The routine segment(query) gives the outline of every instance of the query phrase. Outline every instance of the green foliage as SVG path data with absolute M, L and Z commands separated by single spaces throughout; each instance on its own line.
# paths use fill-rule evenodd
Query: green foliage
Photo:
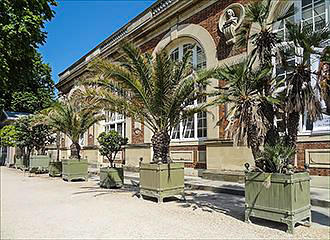
M 215 77 L 226 82 L 226 85 L 217 92 L 218 95 L 213 104 L 228 104 L 230 107 L 227 112 L 225 117 L 228 122 L 226 129 L 229 138 L 233 138 L 235 146 L 246 142 L 248 146 L 252 148 L 253 155 L 256 158 L 260 150 L 259 148 L 265 138 L 267 129 L 270 124 L 264 115 L 261 107 L 267 103 L 273 104 L 277 103 L 275 96 L 265 96 L 261 90 L 260 92 L 260 87 L 265 78 L 271 76 L 272 72 L 272 68 L 259 68 L 253 69 L 251 63 L 253 62 L 250 58 L 249 60 L 245 60 L 238 64 L 217 69 L 216 72 Z M 273 80 L 273 88 L 277 88 L 277 82 Z
M 65 134 L 72 140 L 73 144 L 71 150 L 75 147 L 75 151 L 71 153 L 72 157 L 76 157 L 80 159 L 80 147 L 79 142 L 80 136 L 86 132 L 92 125 L 104 119 L 103 114 L 95 108 L 90 104 L 86 102 L 82 102 L 78 100 L 71 98 L 72 99 L 67 99 L 60 102 L 57 102 L 50 107 L 42 111 L 38 116 L 37 122 L 42 123 L 46 125 L 55 131 L 59 131 Z
M 17 103 L 19 98 L 13 98 L 14 94 L 20 93 L 33 95 L 42 102 L 47 94 L 46 102 L 52 99 L 53 95 L 54 85 L 51 76 L 51 70 L 49 65 L 43 63 L 41 56 L 37 51 L 38 46 L 45 43 L 47 33 L 42 30 L 46 21 L 50 21 L 54 16 L 54 11 L 50 8 L 57 5 L 54 0 L 2 0 L 0 3 L 0 93 L 0 109 L 35 112 L 37 110 L 41 110 L 40 106 L 36 105 L 36 109 L 31 109 L 29 105 L 30 100 L 25 98 L 25 103 Z M 14 100 L 14 106 L 12 105 Z
M 155 159 L 161 158 L 163 162 L 168 162 L 168 148 L 170 140 L 169 134 L 180 121 L 189 117 L 198 112 L 206 111 L 206 104 L 202 103 L 197 106 L 192 106 L 190 103 L 197 99 L 201 99 L 206 94 L 205 87 L 208 83 L 212 71 L 194 72 L 189 63 L 191 51 L 187 51 L 181 62 L 173 62 L 165 50 L 156 54 L 154 59 L 150 53 L 142 54 L 140 49 L 132 44 L 128 43 L 123 46 L 123 56 L 117 65 L 108 60 L 97 59 L 90 66 L 90 70 L 94 77 L 85 81 L 84 84 L 87 85 L 84 97 L 92 100 L 94 106 L 114 112 L 122 113 L 144 124 L 153 131 L 155 138 L 152 139 Z
M 122 146 L 127 144 L 128 140 L 127 138 L 123 137 L 117 132 L 113 130 L 108 132 L 109 133 L 104 132 L 99 135 L 97 139 L 100 145 L 100 149 L 99 150 L 101 155 L 107 157 L 110 163 L 111 167 L 113 167 L 113 162 L 115 159 L 117 153 L 122 150 Z
M 10 125 L 6 125 L 8 126 L 4 126 L 0 131 L 0 142 L 1 146 L 9 147 L 13 147 L 16 146 L 17 136 L 17 131 L 15 127 L 16 126 Z
M 294 157 L 295 153 L 295 149 L 292 147 L 285 145 L 285 141 L 281 141 L 274 145 L 275 146 L 265 145 L 265 146 L 260 158 L 259 157 L 259 161 L 263 162 L 263 164 L 264 168 L 262 170 L 266 172 L 275 173 L 286 173 L 292 169 L 292 158 Z
M 27 156 L 29 156 L 34 147 L 37 151 L 41 150 L 43 153 L 46 146 L 54 142 L 55 138 L 53 136 L 53 132 L 48 126 L 40 124 L 41 125 L 35 125 L 35 116 L 28 116 L 26 117 L 22 117 L 16 120 L 14 125 L 17 132 L 16 142 L 16 146 L 20 147 L 22 149 L 27 148 Z

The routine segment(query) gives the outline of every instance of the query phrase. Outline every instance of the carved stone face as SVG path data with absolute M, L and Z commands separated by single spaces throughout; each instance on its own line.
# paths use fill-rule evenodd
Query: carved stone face
M 233 18 L 234 16 L 235 18 L 235 13 L 232 9 L 228 9 L 227 12 L 227 18 L 228 20 Z

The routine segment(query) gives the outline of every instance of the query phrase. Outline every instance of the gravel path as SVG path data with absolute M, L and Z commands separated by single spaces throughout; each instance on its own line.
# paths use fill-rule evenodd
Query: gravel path
M 199 191 L 187 192 L 188 197 L 186 202 L 172 200 L 163 204 L 158 204 L 149 200 L 143 200 L 133 197 L 134 189 L 126 188 L 119 190 L 104 190 L 99 188 L 95 179 L 87 182 L 75 182 L 71 183 L 65 182 L 58 178 L 50 178 L 46 175 L 42 175 L 30 177 L 26 176 L 20 171 L 1 167 L 1 239 L 43 239 L 47 238 L 64 239 L 138 238 L 161 239 L 167 238 L 176 239 L 227 239 L 231 238 L 240 239 L 329 239 L 329 209 L 313 208 L 314 224 L 309 228 L 302 226 L 296 227 L 294 235 L 287 234 L 285 225 L 267 221 L 255 220 L 253 224 L 247 224 L 243 222 L 244 210 L 244 197 Z

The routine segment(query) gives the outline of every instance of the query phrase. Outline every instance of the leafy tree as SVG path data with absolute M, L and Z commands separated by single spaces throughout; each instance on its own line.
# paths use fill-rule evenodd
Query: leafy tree
M 79 142 L 80 137 L 94 124 L 104 119 L 104 115 L 98 111 L 90 104 L 86 104 L 78 100 L 71 98 L 72 99 L 67 99 L 60 102 L 56 102 L 54 105 L 49 108 L 42 111 L 38 117 L 38 122 L 46 125 L 55 131 L 59 131 L 65 134 L 72 140 L 71 151 L 71 158 L 78 158 L 80 161 L 80 152 L 81 148 Z
M 8 110 L 25 111 L 33 112 L 36 110 L 40 110 L 40 106 L 34 106 L 38 109 L 32 109 L 23 105 L 30 104 L 29 99 L 25 98 L 22 104 L 18 104 L 19 97 L 14 98 L 14 94 L 22 92 L 23 95 L 28 94 L 36 96 L 40 101 L 44 101 L 44 96 L 48 94 L 47 102 L 51 99 L 54 89 L 54 85 L 50 75 L 51 71 L 49 66 L 43 63 L 41 56 L 37 51 L 38 46 L 45 43 L 47 33 L 42 30 L 46 21 L 50 21 L 54 16 L 54 11 L 50 8 L 57 5 L 54 0 L 2 0 L 0 3 L 0 108 L 4 108 Z M 16 103 L 12 107 L 12 100 Z
M 15 147 L 16 145 L 17 135 L 17 131 L 15 127 L 16 126 L 10 125 L 5 125 L 0 131 L 0 142 L 1 146 L 8 147 Z
M 127 138 L 123 137 L 117 132 L 113 130 L 108 132 L 109 133 L 104 132 L 99 135 L 97 139 L 100 145 L 100 149 L 99 150 L 102 156 L 106 156 L 108 158 L 110 165 L 111 169 L 113 167 L 113 163 L 118 152 L 122 150 L 122 146 L 127 144 L 128 140 Z
M 22 149 L 26 149 L 26 159 L 29 160 L 30 154 L 34 148 L 43 154 L 46 146 L 54 142 L 53 132 L 48 126 L 40 124 L 36 125 L 34 116 L 28 116 L 26 117 L 22 117 L 16 120 L 14 125 L 17 132 L 16 142 L 16 146 Z
M 149 53 L 142 54 L 140 50 L 132 44 L 127 43 L 122 46 L 124 56 L 117 65 L 107 60 L 98 59 L 90 65 L 90 69 L 95 78 L 85 81 L 86 86 L 95 86 L 95 88 L 87 87 L 85 96 L 93 101 L 93 105 L 110 111 L 123 113 L 144 124 L 153 132 L 152 140 L 153 154 L 153 162 L 169 163 L 169 145 L 171 140 L 170 133 L 182 120 L 206 109 L 206 104 L 194 105 L 190 105 L 194 100 L 203 98 L 204 90 L 211 75 L 211 70 L 196 74 L 189 63 L 191 53 L 189 50 L 181 62 L 174 62 L 164 50 L 157 53 L 154 59 Z

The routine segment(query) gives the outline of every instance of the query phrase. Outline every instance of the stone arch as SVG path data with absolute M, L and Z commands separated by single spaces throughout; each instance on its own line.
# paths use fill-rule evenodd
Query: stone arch
M 216 49 L 216 45 L 212 37 L 208 31 L 204 28 L 198 25 L 194 24 L 183 24 L 174 27 L 167 33 L 157 45 L 153 52 L 153 56 L 157 52 L 169 46 L 173 42 L 180 38 L 191 38 L 195 40 L 203 49 L 205 53 L 207 62 L 207 66 L 208 68 L 217 66 Z

